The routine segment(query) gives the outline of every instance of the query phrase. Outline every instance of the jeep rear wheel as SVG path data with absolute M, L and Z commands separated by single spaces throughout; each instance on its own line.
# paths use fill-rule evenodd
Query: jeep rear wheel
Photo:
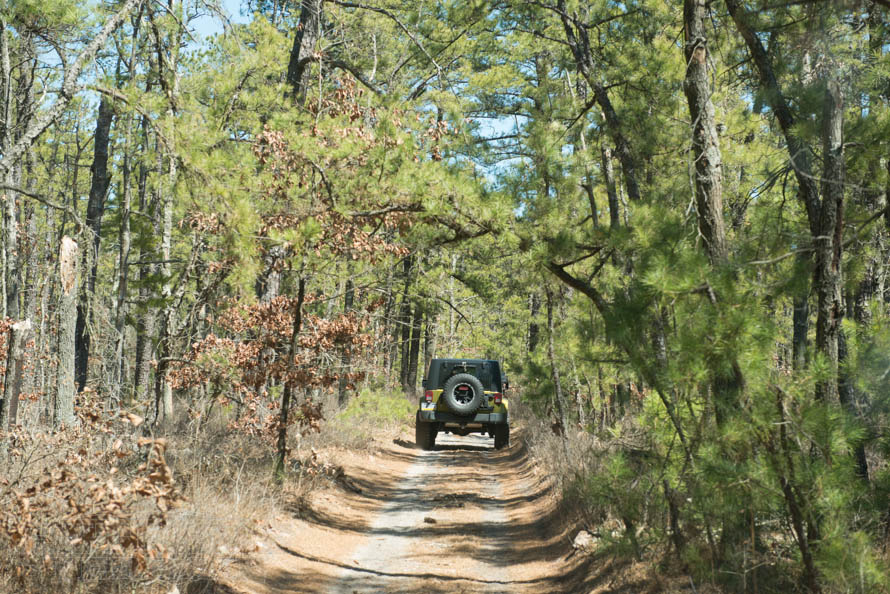
M 481 406 L 484 395 L 484 389 L 479 379 L 469 373 L 460 373 L 449 378 L 444 384 L 442 396 L 447 406 L 455 413 L 461 415 L 471 415 Z
M 495 426 L 494 431 L 494 447 L 499 450 L 509 446 L 509 425 L 504 424 Z
M 424 450 L 431 450 L 434 448 L 437 431 L 434 424 L 422 421 L 417 417 L 415 428 L 415 442 L 417 447 Z

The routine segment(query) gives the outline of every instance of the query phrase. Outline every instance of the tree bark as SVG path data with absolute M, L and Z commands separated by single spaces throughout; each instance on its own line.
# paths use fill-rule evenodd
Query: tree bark
M 610 148 L 604 142 L 601 147 L 602 172 L 607 192 L 610 220 L 610 229 L 613 230 L 620 228 L 620 217 L 619 204 L 612 160 L 612 153 Z
M 573 149 L 573 153 L 580 155 L 583 162 L 584 176 L 583 180 L 580 184 L 586 193 L 590 210 L 590 215 L 594 229 L 599 227 L 599 212 L 594 191 L 594 180 L 590 166 L 590 155 L 585 134 L 583 128 L 577 132 L 577 142 L 575 142 Z M 587 93 L 586 83 L 582 77 L 576 77 L 575 91 L 577 92 L 577 97 L 586 103 Z M 569 90 L 572 91 L 571 81 L 569 80 Z M 573 103 L 575 103 L 575 93 L 573 92 Z
M 826 82 L 823 119 L 823 154 L 822 197 L 819 232 L 814 239 L 816 250 L 814 284 L 818 297 L 816 329 L 816 348 L 826 359 L 833 371 L 831 379 L 818 382 L 816 390 L 817 399 L 833 400 L 838 397 L 837 377 L 838 359 L 838 337 L 842 313 L 841 306 L 844 185 L 845 170 L 843 144 L 843 95 L 838 81 L 830 80 Z
M 699 231 L 704 241 L 707 254 L 712 265 L 723 263 L 727 257 L 727 246 L 723 216 L 722 179 L 722 161 L 708 75 L 708 64 L 709 58 L 705 22 L 707 15 L 706 0 L 684 0 L 684 15 L 686 42 L 684 48 L 686 67 L 684 86 L 692 122 L 692 141 L 695 177 L 695 192 Z
M 74 375 L 75 328 L 78 273 L 78 244 L 66 235 L 62 240 L 59 255 L 61 290 L 58 320 L 58 351 L 59 355 L 56 388 L 53 404 L 53 427 L 71 426 L 75 423 L 74 408 L 75 384 Z
M 3 398 L 0 402 L 0 434 L 4 433 L 7 427 L 15 426 L 17 419 L 18 404 L 22 386 L 25 345 L 30 338 L 32 326 L 32 320 L 28 319 L 11 325 L 8 340 L 6 374 L 4 378 L 4 387 Z
M 37 214 L 33 207 L 26 210 L 27 231 L 24 243 L 26 247 L 25 253 L 26 267 L 24 305 L 24 318 L 36 324 L 38 312 L 39 292 L 40 283 L 39 279 L 37 240 L 38 231 L 37 226 Z M 27 395 L 31 395 L 35 390 L 38 367 L 43 365 L 39 356 L 39 351 L 35 346 L 27 356 L 30 361 L 23 378 L 23 384 L 22 391 Z M 45 315 L 42 311 L 40 315 Z
M 792 319 L 793 328 L 792 331 L 792 348 L 793 366 L 794 370 L 802 370 L 806 367 L 807 359 L 808 326 L 809 318 L 809 301 L 807 295 L 804 293 L 796 295 L 794 299 Z
M 144 309 L 137 323 L 136 336 L 137 340 L 134 375 L 133 400 L 140 403 L 148 396 L 151 371 L 151 361 L 153 357 L 157 322 L 157 308 L 152 302 L 152 291 L 148 285 L 150 278 L 156 273 L 157 264 L 141 264 L 139 268 L 139 278 L 141 285 L 139 291 L 140 301 Z M 159 227 L 156 214 L 158 204 L 148 202 L 148 182 L 149 168 L 146 163 L 141 163 L 138 186 L 139 190 L 139 207 L 141 212 L 153 211 L 151 217 L 154 234 L 158 235 Z M 154 245 L 140 249 L 140 260 L 151 259 L 155 251 Z M 143 118 L 144 147 L 149 145 L 147 120 Z M 155 150 L 161 150 L 161 146 L 156 146 Z
M 799 186 L 799 194 L 806 211 L 812 237 L 820 236 L 820 206 L 819 191 L 813 171 L 809 148 L 798 135 L 793 114 L 781 90 L 769 56 L 761 40 L 748 24 L 748 16 L 744 11 L 739 0 L 725 0 L 728 11 L 748 48 L 766 98 L 782 130 L 785 139 L 790 162 Z M 803 369 L 806 363 L 806 345 L 809 307 L 808 300 L 809 286 L 802 286 L 794 298 L 793 329 L 793 357 L 795 369 Z M 797 257 L 798 270 L 807 266 L 810 257 L 801 252 Z
M 341 408 L 348 404 L 348 378 L 346 377 L 351 365 L 351 358 L 349 354 L 344 352 L 341 357 L 341 364 L 340 377 L 338 383 L 338 403 Z M 347 278 L 345 282 L 344 299 L 343 305 L 344 309 L 344 314 L 349 314 L 353 308 L 355 291 L 354 284 L 351 278 Z M 351 266 L 347 266 L 347 274 L 351 274 Z
M 87 274 L 77 307 L 75 365 L 75 381 L 80 392 L 86 387 L 88 375 L 88 361 L 90 352 L 91 334 L 89 328 L 94 297 L 101 237 L 101 225 L 109 183 L 108 165 L 110 136 L 110 131 L 114 115 L 113 105 L 106 96 L 102 95 L 99 103 L 94 140 L 94 155 L 91 170 L 91 181 L 85 222 L 89 236 L 87 249 L 83 251 L 81 268 Z
M 422 325 L 424 314 L 422 304 L 415 304 L 411 325 L 411 333 L 407 379 L 405 387 L 406 395 L 413 400 L 417 397 L 416 390 L 418 365 L 420 349 Z
M 113 364 L 114 373 L 113 384 L 113 398 L 117 399 L 118 404 L 124 400 L 125 368 L 125 339 L 126 321 L 128 309 L 127 300 L 129 293 L 129 254 L 131 247 L 130 216 L 132 195 L 130 185 L 131 170 L 129 148 L 132 119 L 128 119 L 125 141 L 124 156 L 122 162 L 122 181 L 119 188 L 119 192 L 121 196 L 120 213 L 118 273 L 118 284 L 117 299 L 114 312 L 115 322 L 115 360 Z
M 177 181 L 178 163 L 175 146 L 163 142 L 165 151 L 158 151 L 158 201 L 161 217 L 161 251 L 162 261 L 160 272 L 163 279 L 161 296 L 165 304 L 161 312 L 158 339 L 158 362 L 155 377 L 155 422 L 168 422 L 172 419 L 173 409 L 172 387 L 167 376 L 169 361 L 173 348 L 172 342 L 176 325 L 176 314 L 173 295 L 172 266 L 171 268 L 174 200 Z M 156 24 L 152 20 L 159 66 L 164 64 L 166 72 L 160 72 L 159 81 L 167 96 L 166 116 L 169 122 L 169 142 L 175 142 L 175 126 L 178 110 L 180 74 L 178 70 L 180 49 L 182 45 L 182 32 L 179 27 L 166 41 L 168 47 L 164 48 L 161 34 Z M 166 174 L 161 174 L 164 170 L 163 161 L 166 156 Z
M 5 290 L 4 317 L 15 319 L 19 318 L 19 301 L 18 288 L 19 282 L 17 200 L 15 192 L 8 188 L 4 191 L 3 230 L 5 240 L 3 245 L 4 265 L 4 284 Z M 9 48 L 9 37 L 6 20 L 0 20 L 0 63 L 2 67 L 3 134 L 1 152 L 6 155 L 13 145 L 14 123 L 13 118 L 14 106 L 13 79 Z M 3 180 L 6 186 L 18 186 L 20 171 L 19 163 L 17 162 L 3 171 Z
M 284 249 L 280 246 L 274 245 L 262 253 L 263 270 L 258 276 L 255 285 L 256 294 L 259 301 L 266 304 L 279 295 L 280 289 L 281 274 L 278 268 L 278 262 L 286 255 Z
M 838 393 L 840 402 L 844 409 L 851 418 L 856 418 L 860 416 L 856 407 L 856 389 L 852 380 L 844 366 L 848 356 L 846 337 L 842 327 L 838 335 Z M 869 478 L 869 468 L 865 448 L 865 439 L 858 439 L 852 444 L 857 476 L 867 482 Z
M 537 293 L 531 293 L 529 296 L 529 301 L 530 321 L 528 327 L 527 342 L 527 346 L 529 354 L 533 353 L 536 350 L 539 339 L 539 324 L 535 321 L 540 309 L 540 299 Z
M 396 326 L 394 318 L 394 312 L 396 308 L 396 296 L 394 290 L 394 276 L 392 268 L 389 268 L 386 273 L 386 287 L 385 302 L 383 310 L 383 326 L 381 334 L 385 342 L 383 353 L 383 367 L 385 375 L 386 384 L 389 385 L 392 378 L 392 370 L 396 356 L 397 332 L 392 329 Z
M 726 262 L 728 253 L 723 212 L 722 188 L 723 184 L 722 161 L 716 124 L 715 110 L 710 98 L 712 93 L 708 73 L 709 56 L 706 24 L 707 10 L 706 0 L 684 0 L 684 18 L 686 71 L 684 83 L 684 89 L 692 122 L 692 149 L 696 208 L 699 232 L 704 242 L 705 251 L 712 266 L 717 266 Z M 711 381 L 717 420 L 720 425 L 736 407 L 742 383 L 741 373 L 737 361 L 733 359 L 730 363 L 731 370 L 713 369 Z M 709 287 L 707 294 L 713 307 L 718 308 L 717 297 Z M 722 368 L 724 361 L 717 365 Z
M 275 471 L 276 478 L 280 481 L 284 478 L 284 470 L 287 454 L 287 434 L 289 419 L 289 411 L 293 399 L 294 381 L 288 378 L 282 391 L 282 400 L 279 415 L 279 421 L 277 441 L 277 453 Z M 298 290 L 297 299 L 294 309 L 294 319 L 292 329 L 292 335 L 287 354 L 289 364 L 293 365 L 297 353 L 299 336 L 302 326 L 302 308 L 305 297 L 305 279 L 301 276 L 298 282 Z
M 427 312 L 424 332 L 423 349 L 423 366 L 421 373 L 425 378 L 428 371 L 431 360 L 435 357 L 437 339 L 436 326 L 438 316 Z
M 409 293 L 412 282 L 412 271 L 413 257 L 409 256 L 404 260 L 403 267 L 403 273 L 405 277 L 401 304 L 398 319 L 398 324 L 396 328 L 396 336 L 400 336 L 399 342 L 400 364 L 400 384 L 407 395 L 408 370 L 410 354 L 411 309 L 411 301 Z
M 548 357 L 551 368 L 551 378 L 555 389 L 554 398 L 557 409 L 559 421 L 561 428 L 561 435 L 565 440 L 568 431 L 567 406 L 562 389 L 561 381 L 555 355 L 554 334 L 555 330 L 553 318 L 553 310 L 554 306 L 552 293 L 548 288 L 546 292 L 547 304 L 548 344 Z M 565 455 L 568 456 L 567 450 Z
M 316 45 L 321 36 L 321 27 L 323 16 L 323 0 L 302 0 L 301 5 L 300 18 L 290 55 L 286 80 L 291 89 L 291 98 L 299 105 L 304 105 L 308 81 L 308 74 L 309 66 L 314 59 Z

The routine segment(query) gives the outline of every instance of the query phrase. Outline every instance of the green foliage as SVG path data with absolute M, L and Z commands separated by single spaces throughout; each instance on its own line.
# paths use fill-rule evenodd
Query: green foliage
M 362 425 L 383 426 L 390 424 L 408 422 L 412 420 L 417 408 L 401 394 L 395 394 L 379 388 L 365 388 L 350 400 L 349 404 L 337 415 L 337 419 L 347 424 L 357 423 Z
M 890 136 L 888 23 L 877 3 L 709 2 L 707 60 L 722 175 L 722 211 L 728 253 L 724 261 L 710 262 L 697 208 L 692 123 L 684 98 L 685 41 L 681 3 L 651 0 L 545 3 L 442 0 L 434 5 L 389 1 L 385 12 L 324 2 L 323 32 L 306 63 L 309 73 L 305 103 L 292 100 L 285 74 L 299 20 L 299 4 L 250 0 L 251 20 L 198 43 L 181 28 L 207 10 L 202 0 L 146 5 L 117 31 L 86 82 L 114 90 L 111 174 L 99 245 L 97 290 L 92 297 L 93 383 L 120 394 L 127 383 L 162 386 L 155 378 L 127 378 L 138 344 L 163 361 L 183 358 L 215 330 L 251 343 L 267 323 L 278 339 L 257 349 L 271 364 L 284 364 L 294 311 L 284 307 L 232 331 L 218 319 L 233 302 L 249 308 L 265 300 L 260 286 L 274 276 L 279 296 L 290 297 L 305 282 L 304 312 L 314 329 L 345 323 L 368 338 L 367 349 L 325 349 L 315 362 L 348 404 L 335 416 L 338 426 L 408 422 L 415 409 L 394 385 L 411 392 L 410 361 L 434 355 L 501 358 L 528 411 L 584 451 L 565 484 L 593 519 L 609 524 L 603 539 L 621 555 L 676 554 L 696 578 L 743 590 L 749 575 L 779 592 L 809 572 L 829 591 L 886 591 L 884 547 L 890 491 L 890 313 L 888 309 L 887 140 Z M 90 189 L 95 97 L 77 97 L 36 142 L 16 174 L 41 200 L 19 208 L 21 253 L 39 255 L 5 276 L 31 279 L 20 300 L 41 316 L 41 361 L 54 361 L 55 246 L 60 235 L 79 232 Z M 63 0 L 15 0 L 2 5 L 12 56 L 10 139 L 19 137 L 31 116 L 29 96 L 41 114 L 63 75 L 55 50 L 71 56 L 96 29 L 87 4 Z M 824 80 L 836 77 L 844 96 L 844 197 L 838 267 L 839 361 L 816 328 L 820 295 L 815 254 L 828 238 L 814 232 L 787 148 L 796 141 L 821 194 L 831 181 L 823 175 Z M 184 399 L 224 388 L 259 356 L 252 351 L 238 361 L 224 348 L 190 362 L 206 371 L 176 395 Z M 763 44 L 792 121 L 783 120 L 739 26 L 749 25 Z M 805 335 L 792 345 L 796 306 L 809 304 Z M 308 352 L 338 332 L 309 336 L 305 328 L 296 348 Z M 256 397 L 282 396 L 281 384 L 244 387 Z M 130 233 L 126 284 L 120 269 L 125 225 Z M 373 386 L 350 398 L 348 389 L 362 372 Z M 726 10 L 735 3 L 744 12 L 738 24 Z M 638 200 L 628 194 L 631 180 L 641 189 Z M 843 388 L 824 399 L 823 386 Z
M 85 6 L 85 2 L 80 2 L 73 0 L 7 0 L 0 9 L 6 19 L 15 23 L 17 27 L 35 30 L 51 30 L 71 28 L 83 22 L 85 18 L 89 13 L 88 8 L 96 8 Z

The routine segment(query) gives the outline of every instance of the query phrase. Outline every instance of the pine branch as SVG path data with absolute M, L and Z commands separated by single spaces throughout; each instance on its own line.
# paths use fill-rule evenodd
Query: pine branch
M 568 286 L 577 290 L 588 297 L 595 305 L 601 314 L 609 312 L 610 306 L 608 302 L 598 290 L 590 284 L 582 280 L 575 277 L 566 271 L 565 267 L 555 262 L 548 262 L 545 267 L 549 270 Z

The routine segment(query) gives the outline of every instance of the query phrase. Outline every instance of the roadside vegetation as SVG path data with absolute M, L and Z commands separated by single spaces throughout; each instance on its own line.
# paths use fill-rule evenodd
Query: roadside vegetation
M 49 433 L 17 431 L 11 437 L 7 461 L 9 472 L 0 483 L 0 539 L 2 543 L 0 587 L 7 592 L 169 592 L 173 587 L 192 593 L 226 591 L 217 581 L 222 566 L 260 550 L 264 546 L 262 534 L 275 517 L 298 505 L 314 489 L 336 487 L 346 478 L 335 457 L 338 450 L 373 451 L 379 439 L 408 433 L 414 410 L 404 397 L 363 390 L 344 411 L 337 411 L 336 398 L 323 398 L 323 409 L 332 411 L 321 429 L 292 433 L 285 480 L 275 480 L 274 434 L 261 434 L 238 422 L 239 407 L 227 401 L 203 418 L 194 409 L 179 414 L 157 435 L 137 414 L 96 409 L 78 409 L 78 426 Z
M 349 2 L 337 0 L 244 0 L 234 24 L 216 0 L 17 0 L 0 6 L 0 543 L 0 590 L 158 591 L 205 577 L 281 502 L 338 476 L 321 451 L 326 447 L 366 447 L 372 435 L 392 437 L 411 420 L 425 364 L 435 355 L 502 359 L 533 451 L 595 541 L 597 555 L 641 559 L 703 587 L 735 592 L 884 592 L 888 591 L 890 354 L 890 150 L 890 8 L 884 0 L 782 2 L 725 0 Z M 211 21 L 219 33 L 203 37 L 198 28 Z

